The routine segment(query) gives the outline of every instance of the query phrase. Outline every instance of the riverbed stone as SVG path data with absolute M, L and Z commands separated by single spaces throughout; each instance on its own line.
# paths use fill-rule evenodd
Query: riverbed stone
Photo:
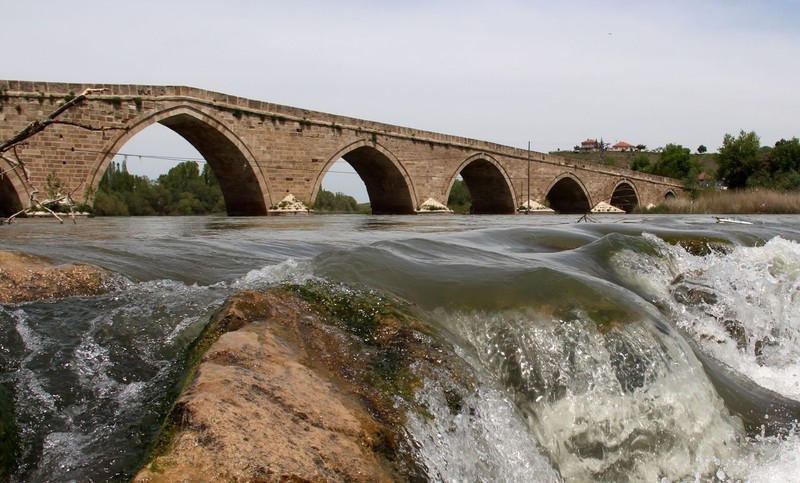
M 0 303 L 8 304 L 30 301 L 73 296 L 90 296 L 106 293 L 119 287 L 119 279 L 104 269 L 88 264 L 57 264 L 50 260 L 14 251 L 0 250 Z
M 444 364 L 448 357 L 401 313 L 374 306 L 367 319 L 344 322 L 312 301 L 332 302 L 340 299 L 327 295 L 314 299 L 321 291 L 272 289 L 265 292 L 245 291 L 232 295 L 211 324 L 223 324 L 233 331 L 223 332 L 205 353 L 191 383 L 178 400 L 170 416 L 172 438 L 139 473 L 134 481 L 366 481 L 383 482 L 413 479 L 421 476 L 404 441 L 404 414 L 413 404 L 413 389 L 421 385 L 424 374 L 439 370 L 451 376 Z

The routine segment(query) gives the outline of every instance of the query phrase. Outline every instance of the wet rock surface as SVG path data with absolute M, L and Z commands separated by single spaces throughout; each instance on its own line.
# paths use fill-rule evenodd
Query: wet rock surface
M 176 403 L 156 457 L 137 474 L 136 481 L 393 481 L 422 477 L 404 437 L 405 412 L 416 409 L 413 394 L 426 377 L 463 378 L 451 369 L 459 365 L 408 316 L 371 295 L 337 292 L 322 286 L 261 291 L 243 291 L 231 296 L 213 322 L 209 333 L 218 333 L 218 339 L 205 352 L 191 384 Z
M 62 297 L 103 294 L 117 288 L 119 282 L 111 273 L 98 267 L 86 264 L 78 264 L 56 265 L 47 260 L 13 251 L 0 251 L 0 302 L 6 304 Z

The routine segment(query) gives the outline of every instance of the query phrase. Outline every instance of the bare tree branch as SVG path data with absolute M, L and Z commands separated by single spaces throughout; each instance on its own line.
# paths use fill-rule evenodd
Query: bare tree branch
M 89 125 L 73 121 L 52 120 L 48 125 L 53 124 L 57 124 L 74 126 L 85 130 L 94 131 L 99 131 L 103 132 L 111 130 L 125 130 L 125 127 L 114 127 L 104 126 L 96 127 Z
M 52 124 L 68 125 L 91 131 L 124 130 L 124 127 L 110 127 L 106 126 L 96 127 L 75 121 L 56 119 L 63 113 L 82 102 L 91 94 L 105 92 L 106 88 L 87 88 L 79 95 L 69 100 L 60 106 L 43 120 L 34 120 L 14 136 L 0 144 L 0 157 L 11 166 L 0 173 L 0 177 L 11 171 L 21 170 L 26 180 L 30 184 L 31 172 L 17 153 L 17 147 L 26 140 L 42 131 Z M 48 212 L 63 224 L 63 219 L 49 207 L 65 202 L 69 207 L 71 219 L 76 223 L 73 207 L 75 203 L 71 196 L 84 184 L 82 182 L 66 194 L 58 193 L 51 193 L 54 198 L 41 201 L 37 199 L 38 189 L 32 186 L 29 206 L 0 222 L 11 223 L 17 217 L 23 214 L 31 213 L 35 207 Z M 13 150 L 15 160 L 6 155 L 9 150 Z
M 31 206 L 28 208 L 21 210 L 7 218 L 4 222 L 11 224 L 15 218 L 22 214 L 31 212 L 31 207 L 36 206 L 41 209 L 50 213 L 63 224 L 63 219 L 46 205 L 60 202 L 66 200 L 68 196 L 64 195 L 52 200 L 46 200 L 42 202 L 35 198 L 39 190 L 34 190 L 30 196 Z
M 64 103 L 43 120 L 34 120 L 28 126 L 11 138 L 0 144 L 0 154 L 14 146 L 42 131 L 51 124 L 55 123 L 56 118 L 72 107 L 80 103 L 87 98 L 89 94 L 104 92 L 106 88 L 97 89 L 87 88 L 79 95 Z

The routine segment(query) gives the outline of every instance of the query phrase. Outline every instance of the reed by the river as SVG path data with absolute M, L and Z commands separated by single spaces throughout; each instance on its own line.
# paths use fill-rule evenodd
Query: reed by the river
M 695 199 L 688 199 L 670 198 L 655 208 L 644 211 L 652 212 L 677 214 L 800 214 L 800 192 L 794 192 L 763 189 L 747 189 L 745 190 L 714 190 L 704 191 Z

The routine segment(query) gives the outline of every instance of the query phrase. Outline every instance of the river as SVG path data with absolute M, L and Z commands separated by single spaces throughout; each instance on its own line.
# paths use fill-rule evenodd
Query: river
M 419 307 L 427 322 L 451 342 L 476 373 L 481 385 L 469 414 L 434 413 L 433 420 L 410 417 L 407 430 L 430 481 L 786 481 L 796 478 L 800 462 L 800 438 L 794 427 L 800 408 L 800 224 L 798 217 L 762 216 L 743 217 L 753 224 L 721 224 L 710 216 L 597 216 L 594 223 L 578 223 L 577 216 L 350 216 L 238 218 L 217 217 L 97 218 L 59 225 L 53 220 L 22 220 L 0 228 L 0 248 L 47 256 L 57 261 L 93 263 L 119 274 L 122 289 L 103 295 L 0 306 L 0 390 L 19 430 L 19 451 L 13 481 L 99 481 L 128 479 L 136 472 L 169 404 L 163 397 L 175 388 L 181 359 L 213 313 L 233 291 L 320 279 L 375 291 Z M 441 392 L 433 381 L 417 394 L 430 408 L 443 407 Z

